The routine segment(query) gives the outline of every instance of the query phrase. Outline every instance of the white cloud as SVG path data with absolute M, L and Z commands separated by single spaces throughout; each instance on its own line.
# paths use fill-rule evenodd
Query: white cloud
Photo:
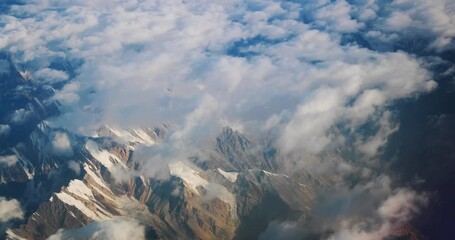
M 393 53 L 385 55 L 376 55 L 376 59 L 371 62 L 351 64 L 337 62 L 325 69 L 317 69 L 309 74 L 307 84 L 315 81 L 311 87 L 315 89 L 308 93 L 307 99 L 302 102 L 289 122 L 284 128 L 281 140 L 282 148 L 287 152 L 296 151 L 314 153 L 318 153 L 335 140 L 336 138 L 331 128 L 340 123 L 348 122 L 350 127 L 355 129 L 365 123 L 369 117 L 388 104 L 399 98 L 408 97 L 417 92 L 424 92 L 432 90 L 437 84 L 433 81 L 429 81 L 429 74 L 419 67 L 419 63 L 402 53 Z M 317 83 L 320 87 L 315 87 Z M 301 89 L 305 93 L 305 88 Z
M 62 90 L 57 91 L 55 95 L 54 94 L 53 99 L 58 101 L 64 105 L 69 105 L 74 104 L 78 102 L 80 97 L 77 93 L 81 85 L 77 82 L 72 82 L 67 84 L 61 89 Z
M 7 136 L 9 135 L 11 131 L 11 127 L 7 124 L 0 124 L 0 137 Z
M 387 198 L 383 203 L 378 210 L 379 215 L 383 218 L 392 220 L 399 224 L 403 224 L 410 220 L 413 214 L 417 213 L 419 211 L 418 207 L 423 204 L 423 205 L 427 204 L 428 200 L 426 196 L 422 195 L 417 195 L 416 192 L 404 189 L 400 189 L 393 195 Z
M 393 12 L 386 22 L 387 27 L 389 27 L 393 30 L 399 31 L 405 28 L 410 26 L 412 24 L 412 20 L 410 16 L 409 17 L 406 13 L 400 12 Z
M 32 115 L 32 112 L 23 108 L 20 109 L 16 110 L 15 110 L 12 115 L 11 118 L 11 123 L 18 124 L 22 124 L 28 120 Z
M 330 127 L 334 125 L 337 118 L 340 114 L 341 110 L 340 102 L 343 100 L 340 95 L 339 91 L 335 89 L 320 89 L 309 101 L 298 108 L 294 117 L 285 127 L 281 141 L 284 151 L 289 152 L 298 149 L 310 153 L 318 153 L 323 150 L 326 146 L 334 140 L 334 136 L 327 132 Z
M 70 156 L 73 154 L 72 146 L 71 141 L 67 133 L 63 132 L 55 132 L 57 133 L 53 134 L 53 138 L 51 142 L 52 150 L 55 153 L 59 155 Z
M 358 31 L 363 25 L 356 20 L 351 17 L 352 6 L 344 0 L 337 0 L 332 3 L 325 6 L 321 8 L 316 11 L 315 16 L 316 24 L 320 25 L 334 31 L 343 33 L 354 32 Z
M 19 202 L 15 199 L 8 200 L 3 197 L 0 197 L 0 223 L 5 223 L 11 220 L 16 219 L 22 219 L 24 214 Z
M 391 117 L 391 112 L 386 111 L 375 121 L 379 128 L 375 135 L 365 139 L 359 140 L 359 143 L 357 147 L 359 150 L 368 156 L 372 157 L 377 155 L 379 148 L 386 145 L 389 136 L 398 130 L 398 126 L 392 122 Z
M 140 240 L 145 238 L 145 228 L 134 220 L 126 220 L 118 219 L 120 220 L 115 220 L 100 222 L 95 222 L 87 225 L 81 228 L 73 230 L 65 230 L 61 229 L 56 233 L 48 238 L 48 240 L 78 239 L 92 239 L 115 240 L 136 239 Z
M 50 83 L 64 81 L 69 79 L 69 77 L 67 73 L 62 71 L 48 68 L 42 68 L 34 73 L 34 77 L 42 81 L 47 82 L 52 82 Z
M 400 35 L 403 39 L 416 38 L 428 39 L 433 42 L 428 47 L 441 51 L 447 49 L 454 49 L 453 39 L 455 36 L 455 17 L 453 13 L 455 10 L 455 4 L 450 0 L 439 0 L 431 1 L 419 0 L 415 1 L 411 0 L 395 0 L 390 4 L 385 4 L 382 6 L 384 12 L 389 14 L 381 17 L 384 21 L 384 26 L 381 28 L 386 32 Z
M 419 195 L 413 191 L 405 189 L 400 189 L 386 199 L 377 210 L 381 224 L 373 224 L 373 226 L 367 222 L 371 219 L 366 219 L 362 222 L 356 222 L 353 226 L 342 229 L 328 238 L 330 240 L 369 240 L 384 239 L 393 235 L 394 231 L 398 229 L 408 222 L 413 216 L 418 213 L 420 207 L 427 204 L 428 200 L 425 195 Z
M 371 31 L 367 32 L 365 36 L 369 38 L 377 39 L 383 42 L 388 43 L 393 42 L 397 40 L 399 40 L 399 36 L 395 33 L 391 34 L 387 34 L 383 32 L 375 30 L 373 31 Z
M 8 167 L 14 165 L 18 160 L 17 156 L 15 155 L 7 155 L 5 156 L 0 156 L 0 166 L 6 166 Z
M 80 175 L 81 171 L 81 167 L 80 163 L 76 163 L 78 162 L 71 160 L 67 162 L 68 166 L 68 168 L 72 170 L 78 175 Z

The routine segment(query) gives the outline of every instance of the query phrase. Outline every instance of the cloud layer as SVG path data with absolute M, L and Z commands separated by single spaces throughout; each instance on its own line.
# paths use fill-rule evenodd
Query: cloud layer
M 236 123 L 242 128 L 250 129 L 254 126 L 277 127 L 269 124 L 274 118 L 283 130 L 281 143 L 285 151 L 291 151 L 297 147 L 309 152 L 319 152 L 334 141 L 335 136 L 328 130 L 342 122 L 354 130 L 395 100 L 432 90 L 436 85 L 418 60 L 403 52 L 380 52 L 352 43 L 342 43 L 343 34 L 358 33 L 367 38 L 377 33 L 388 38 L 403 33 L 403 28 L 418 27 L 432 32 L 434 42 L 449 42 L 443 47 L 449 47 L 452 37 L 450 29 L 443 27 L 452 23 L 452 17 L 446 11 L 452 7 L 448 2 L 440 1 L 427 11 L 419 13 L 405 1 L 396 1 L 390 6 L 373 1 L 318 1 L 302 3 L 267 1 L 198 1 L 190 2 L 174 1 L 113 1 L 107 4 L 96 1 L 28 1 L 22 6 L 13 6 L 9 15 L 3 15 L 0 21 L 6 26 L 0 32 L 2 36 L 1 48 L 13 54 L 16 60 L 30 68 L 35 81 L 45 84 L 66 81 L 66 85 L 58 90 L 53 99 L 62 103 L 63 115 L 54 120 L 55 124 L 80 131 L 91 131 L 101 124 L 127 126 L 136 125 L 159 125 L 167 120 L 178 126 L 181 137 L 200 134 L 202 128 L 211 130 L 227 123 Z M 65 62 L 76 68 L 77 75 L 68 82 L 69 74 L 55 65 L 59 62 Z M 13 115 L 12 122 L 19 122 L 26 117 L 26 112 L 19 108 Z M 369 154 L 375 154 L 377 147 L 363 150 Z M 417 23 L 424 20 L 440 23 L 423 25 Z M 426 8 L 424 1 L 419 1 L 416 8 Z M 396 36 L 396 41 L 410 36 Z M 386 141 L 374 139 L 376 144 Z

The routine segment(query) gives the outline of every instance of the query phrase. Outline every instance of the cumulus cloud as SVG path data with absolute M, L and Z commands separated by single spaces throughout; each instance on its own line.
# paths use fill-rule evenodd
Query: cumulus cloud
M 58 82 L 68 80 L 69 77 L 67 73 L 63 71 L 47 68 L 43 68 L 41 69 L 40 69 L 34 73 L 34 77 L 38 79 L 39 80 L 46 82 Z
M 73 155 L 73 153 L 71 141 L 67 133 L 63 132 L 57 132 L 53 134 L 53 135 L 51 143 L 52 152 L 59 155 L 69 156 Z
M 323 27 L 327 27 L 331 30 L 344 33 L 353 32 L 357 32 L 363 25 L 356 20 L 351 17 L 351 12 L 353 7 L 346 1 L 342 0 L 338 0 L 333 3 L 328 4 L 317 10 L 315 14 L 316 25 L 317 24 Z
M 0 223 L 5 223 L 11 220 L 18 219 L 22 219 L 24 214 L 19 202 L 15 199 L 8 200 L 4 197 L 0 197 Z
M 72 160 L 71 160 L 66 164 L 68 164 L 68 168 L 72 170 L 75 174 L 80 175 L 81 171 L 81 167 L 80 163 L 78 163 Z
M 5 156 L 0 156 L 0 166 L 4 166 L 8 167 L 13 165 L 18 161 L 18 157 L 15 155 L 7 155 Z
M 87 225 L 81 228 L 73 230 L 65 230 L 61 229 L 56 233 L 48 238 L 48 240 L 78 239 L 109 240 L 115 240 L 136 239 L 140 240 L 145 238 L 145 228 L 137 222 L 133 220 L 126 220 L 118 219 L 120 220 L 115 220 L 100 222 L 95 222 Z

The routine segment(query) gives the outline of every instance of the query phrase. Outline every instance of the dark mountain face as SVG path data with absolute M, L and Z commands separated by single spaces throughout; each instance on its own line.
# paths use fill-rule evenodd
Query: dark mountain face
M 25 70 L 21 71 L 5 53 L 0 54 L 0 62 L 9 67 L 0 74 L 0 124 L 5 124 L 9 123 L 9 131 L 15 134 L 0 134 L 0 149 L 4 149 L 14 147 L 19 143 L 28 137 L 35 128 L 37 124 L 48 117 L 54 116 L 58 114 L 58 103 L 54 101 L 46 101 L 55 94 L 54 90 L 51 86 L 36 84 L 30 79 Z
M 404 182 L 418 182 L 416 188 L 431 193 L 433 200 L 416 221 L 418 228 L 430 239 L 448 239 L 453 238 L 455 233 L 453 229 L 455 223 L 451 216 L 455 213 L 452 204 L 455 200 L 452 190 L 455 183 L 455 109 L 453 105 L 455 98 L 455 77 L 453 73 L 447 74 L 448 70 L 455 64 L 454 54 L 444 55 L 444 59 L 449 62 L 439 66 L 435 71 L 435 77 L 438 81 L 439 87 L 432 93 L 421 96 L 416 100 L 400 102 L 395 107 L 400 113 L 400 130 L 392 136 L 385 152 L 384 161 L 391 161 L 390 171 Z

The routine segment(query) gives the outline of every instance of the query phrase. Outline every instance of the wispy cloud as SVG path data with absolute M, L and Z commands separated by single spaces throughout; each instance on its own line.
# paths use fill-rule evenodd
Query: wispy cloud
M 428 196 L 416 193 L 416 192 L 407 188 L 403 188 L 393 189 L 390 178 L 384 176 L 379 176 L 366 183 L 359 184 L 352 188 L 345 186 L 340 186 L 335 190 L 320 193 L 319 200 L 315 205 L 311 216 L 305 216 L 297 221 L 287 221 L 279 223 L 275 222 L 270 224 L 266 230 L 261 234 L 261 239 L 294 239 L 311 238 L 337 240 L 359 239 L 366 240 L 384 239 L 390 237 L 409 222 L 428 202 Z

